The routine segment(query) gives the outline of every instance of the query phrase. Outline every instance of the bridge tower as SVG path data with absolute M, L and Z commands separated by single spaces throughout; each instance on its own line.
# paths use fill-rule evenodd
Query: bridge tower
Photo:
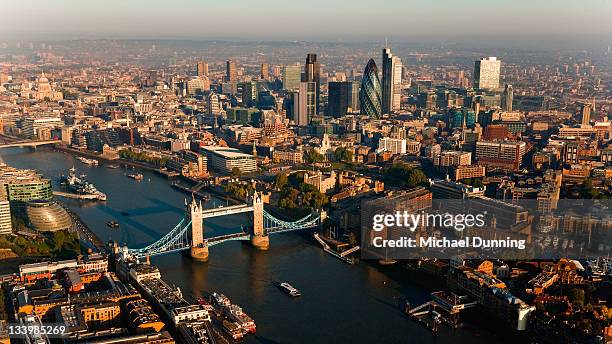
M 263 212 L 264 208 L 263 200 L 261 195 L 255 191 L 253 195 L 250 199 L 251 204 L 253 207 L 253 228 L 250 239 L 251 245 L 258 249 L 263 250 L 267 250 L 269 247 L 269 236 L 264 231 L 264 216 Z
M 186 219 L 191 222 L 191 242 L 190 255 L 194 260 L 203 261 L 207 261 L 209 254 L 208 246 L 204 240 L 204 233 L 202 212 L 203 208 L 201 202 L 197 203 L 194 196 L 192 194 L 192 199 L 189 204 L 185 204 L 186 208 Z

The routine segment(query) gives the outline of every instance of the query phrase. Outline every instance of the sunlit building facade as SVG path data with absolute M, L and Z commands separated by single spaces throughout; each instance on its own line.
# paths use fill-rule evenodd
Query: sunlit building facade
M 483 58 L 480 60 L 475 61 L 474 74 L 474 83 L 473 87 L 476 89 L 489 90 L 495 90 L 499 88 L 500 75 L 501 65 L 501 61 L 494 57 L 489 57 L 487 58 Z

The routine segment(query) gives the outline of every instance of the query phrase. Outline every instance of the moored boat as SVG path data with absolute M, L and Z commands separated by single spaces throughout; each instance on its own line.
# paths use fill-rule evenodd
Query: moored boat
M 234 340 L 238 340 L 243 338 L 244 334 L 240 326 L 237 324 L 233 322 L 227 320 L 223 320 L 222 324 L 223 326 L 223 330 L 231 336 Z
M 85 164 L 90 165 L 96 166 L 99 164 L 98 160 L 94 159 L 90 159 L 83 157 L 77 157 L 76 159 Z

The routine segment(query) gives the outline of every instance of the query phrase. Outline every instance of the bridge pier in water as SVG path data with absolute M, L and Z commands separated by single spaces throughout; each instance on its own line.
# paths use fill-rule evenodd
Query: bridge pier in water
M 253 247 L 260 250 L 268 250 L 270 245 L 269 237 L 264 228 L 264 203 L 260 193 L 255 192 L 251 199 L 251 201 L 253 208 L 252 217 L 253 215 L 253 230 L 250 238 L 250 242 Z
M 202 210 L 203 210 L 201 201 L 197 204 L 194 197 L 192 200 L 186 210 L 186 217 L 191 223 L 191 240 L 190 255 L 193 260 L 208 262 L 209 252 L 207 244 L 204 240 L 204 234 Z
M 191 258 L 197 261 L 207 262 L 209 257 L 209 251 L 208 246 L 204 246 L 200 247 L 191 247 L 190 250 L 190 254 Z

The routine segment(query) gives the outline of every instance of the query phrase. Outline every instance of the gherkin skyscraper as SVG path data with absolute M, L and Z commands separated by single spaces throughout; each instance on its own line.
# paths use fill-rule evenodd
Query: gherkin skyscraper
M 374 60 L 370 59 L 365 68 L 361 83 L 361 88 L 359 94 L 361 113 L 371 117 L 380 118 L 382 113 L 381 86 L 378 74 L 378 70 Z

